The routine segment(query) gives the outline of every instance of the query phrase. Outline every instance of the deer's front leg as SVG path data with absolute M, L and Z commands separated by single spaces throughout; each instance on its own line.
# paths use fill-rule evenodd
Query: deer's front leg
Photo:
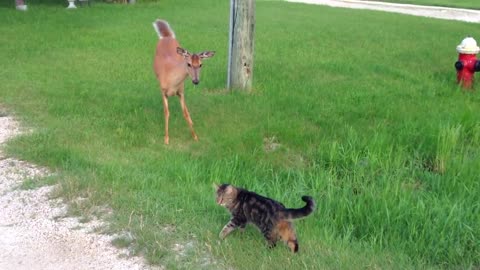
M 185 102 L 184 95 L 183 93 L 179 93 L 180 102 L 183 113 L 185 119 L 189 125 L 190 130 L 193 138 L 194 138 L 195 141 L 198 141 L 198 137 L 193 128 L 193 121 L 192 121 L 187 107 Z
M 168 145 L 169 143 L 169 135 L 168 130 L 169 120 L 169 116 L 168 101 L 167 96 L 166 94 L 162 94 L 164 108 L 165 124 L 165 132 L 164 143 Z

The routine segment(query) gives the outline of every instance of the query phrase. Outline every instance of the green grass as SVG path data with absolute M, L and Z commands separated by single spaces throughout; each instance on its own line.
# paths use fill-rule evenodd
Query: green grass
M 480 165 L 480 100 L 478 92 L 463 92 L 455 84 L 456 45 L 467 35 L 480 36 L 479 25 L 370 11 L 361 11 L 279 2 L 257 2 L 254 77 L 254 89 L 251 93 L 225 92 L 228 27 L 228 1 L 201 0 L 195 1 L 177 0 L 131 6 L 101 4 L 73 11 L 54 6 L 30 6 L 28 13 L 0 7 L 0 63 L 0 102 L 36 131 L 8 143 L 8 153 L 56 169 L 63 196 L 70 200 L 86 196 L 90 200 L 78 209 L 83 212 L 106 203 L 113 209 L 111 232 L 131 231 L 133 238 L 116 240 L 118 246 L 132 245 L 134 252 L 145 255 L 151 262 L 165 265 L 170 269 L 335 269 L 363 268 L 398 269 L 478 268 L 480 259 L 480 184 L 478 176 Z M 217 235 L 229 217 L 225 210 L 214 204 L 212 182 L 229 182 L 277 199 L 291 207 L 302 207 L 301 196 L 308 193 L 316 199 L 319 207 L 312 216 L 296 222 L 301 252 L 294 256 L 283 245 L 268 251 L 260 234 L 250 226 L 244 234 L 234 233 L 221 243 Z M 159 16 L 170 22 L 183 46 L 191 51 L 217 50 L 216 56 L 205 61 L 200 86 L 186 85 L 186 98 L 200 141 L 194 142 L 183 119 L 177 99 L 171 98 L 170 146 L 163 145 L 163 107 L 151 65 L 157 37 L 150 23 Z M 275 151 L 265 151 L 265 140 L 280 144 Z
M 425 5 L 434 6 L 440 6 L 457 8 L 474 9 L 480 9 L 480 2 L 476 0 L 375 0 L 373 1 L 388 2 L 403 4 Z

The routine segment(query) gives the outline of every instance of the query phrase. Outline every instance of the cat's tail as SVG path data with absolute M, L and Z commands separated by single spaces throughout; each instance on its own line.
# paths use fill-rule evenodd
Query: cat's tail
M 314 211 L 316 204 L 312 197 L 308 196 L 303 196 L 302 199 L 306 204 L 303 208 L 293 209 L 286 209 L 281 212 L 282 218 L 289 220 L 296 219 L 308 216 L 309 215 Z

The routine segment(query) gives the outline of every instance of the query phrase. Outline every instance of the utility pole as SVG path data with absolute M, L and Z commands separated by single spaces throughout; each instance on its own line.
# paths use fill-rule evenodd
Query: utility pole
M 229 55 L 228 64 L 227 87 L 229 89 L 250 90 L 252 85 L 253 69 L 254 40 L 255 20 L 255 0 L 230 0 L 230 19 L 229 42 Z

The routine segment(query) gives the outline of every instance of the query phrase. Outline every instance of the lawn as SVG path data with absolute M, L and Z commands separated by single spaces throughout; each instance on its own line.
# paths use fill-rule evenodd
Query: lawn
M 225 91 L 228 43 L 228 1 L 206 0 L 177 0 L 128 6 L 96 3 L 93 7 L 70 10 L 54 5 L 30 5 L 28 13 L 0 7 L 0 76 L 0 103 L 35 131 L 10 142 L 7 149 L 10 154 L 49 167 L 58 173 L 55 180 L 61 184 L 60 194 L 73 203 L 72 212 L 88 216 L 97 213 L 98 206 L 109 205 L 114 211 L 108 233 L 130 231 L 134 237 L 119 238 L 115 242 L 147 257 L 150 262 L 166 265 L 168 269 L 352 269 L 401 269 L 480 268 L 480 184 L 478 173 L 480 166 L 480 98 L 478 92 L 464 92 L 456 86 L 454 63 L 457 57 L 455 48 L 466 35 L 480 36 L 478 24 L 439 20 L 371 11 L 363 11 L 271 1 L 257 1 L 254 76 L 254 89 L 249 93 Z M 228 213 L 214 203 L 213 181 L 233 183 L 281 201 L 289 207 L 302 207 L 301 195 L 314 196 L 318 206 L 313 215 L 295 223 L 301 251 L 294 255 L 283 245 L 268 250 L 260 233 L 251 226 L 243 233 L 234 233 L 223 242 L 219 241 L 218 234 L 229 218 Z M 193 142 L 176 97 L 170 99 L 170 146 L 163 145 L 163 103 L 151 65 L 157 38 L 151 24 L 158 17 L 169 21 L 182 45 L 190 51 L 215 50 L 216 56 L 205 61 L 200 85 L 186 84 L 186 99 L 200 142 Z
M 373 1 L 389 2 L 403 4 L 427 5 L 432 6 L 440 6 L 457 8 L 474 9 L 480 9 L 480 2 L 476 0 L 375 0 Z

